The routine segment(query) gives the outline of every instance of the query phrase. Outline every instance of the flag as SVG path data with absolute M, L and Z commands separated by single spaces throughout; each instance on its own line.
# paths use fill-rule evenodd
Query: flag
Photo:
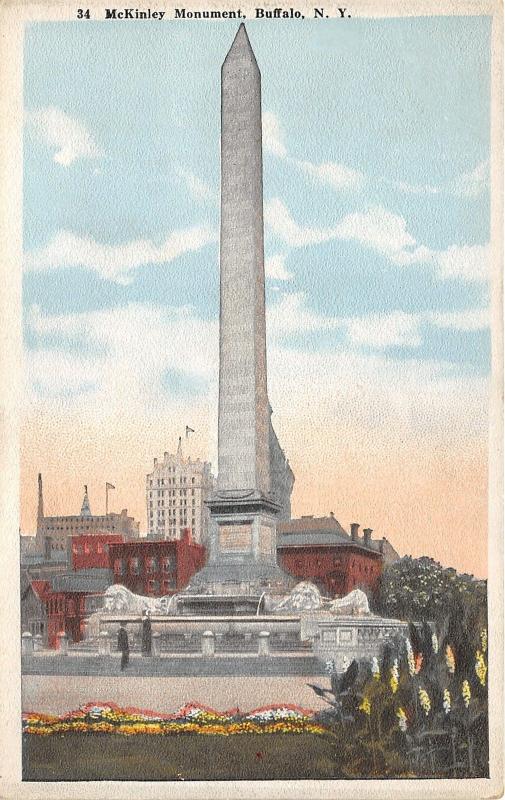
M 116 487 L 110 483 L 108 481 L 106 484 L 106 488 L 109 489 L 115 490 Z
M 189 433 L 194 433 L 195 431 L 187 425 L 186 426 L 186 438 L 188 438 Z

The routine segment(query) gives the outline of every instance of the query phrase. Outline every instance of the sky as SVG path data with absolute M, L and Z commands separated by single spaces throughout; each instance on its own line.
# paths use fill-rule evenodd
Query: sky
M 486 575 L 488 391 L 490 368 L 489 293 L 490 17 L 459 17 L 247 22 L 247 29 L 262 75 L 265 247 L 269 391 L 275 429 L 295 473 L 293 515 L 334 513 L 346 529 L 353 520 L 389 538 L 401 554 L 426 555 L 479 576 Z M 26 29 L 24 67 L 24 269 L 23 296 L 25 379 L 21 477 L 22 531 L 35 531 L 37 472 L 43 473 L 46 514 L 79 513 L 83 483 L 89 486 L 92 512 L 103 513 L 105 481 L 115 484 L 110 506 L 133 513 L 145 531 L 145 475 L 164 451 L 173 452 L 187 424 L 196 431 L 184 444 L 186 454 L 217 462 L 217 368 L 218 364 L 220 67 L 237 29 L 236 22 L 140 22 L 32 23 Z

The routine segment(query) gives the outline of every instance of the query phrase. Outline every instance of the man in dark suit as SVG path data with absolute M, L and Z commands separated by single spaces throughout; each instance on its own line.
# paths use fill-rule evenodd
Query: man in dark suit
M 124 670 L 128 664 L 129 660 L 129 642 L 128 635 L 125 622 L 121 622 L 118 634 L 118 649 L 121 653 L 121 670 Z
M 142 656 L 151 656 L 152 638 L 152 628 L 149 610 L 145 609 L 143 613 L 142 626 Z

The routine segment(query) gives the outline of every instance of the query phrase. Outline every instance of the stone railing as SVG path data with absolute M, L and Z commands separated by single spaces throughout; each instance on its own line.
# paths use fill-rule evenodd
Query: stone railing
M 102 629 L 98 638 L 74 645 L 69 643 L 68 636 L 63 631 L 58 636 L 58 645 L 56 649 L 60 656 L 79 655 L 85 656 L 110 657 L 119 653 L 117 646 L 117 634 Z M 222 633 L 204 629 L 198 637 L 194 634 L 189 634 L 187 640 L 188 646 L 195 655 L 199 654 L 203 657 L 212 657 L 216 655 L 216 649 L 220 649 Z M 26 657 L 54 655 L 55 650 L 43 649 L 31 633 L 25 631 L 22 635 L 22 656 Z M 271 655 L 270 639 L 271 635 L 270 631 L 262 630 L 257 632 L 255 652 L 259 656 L 267 656 Z M 172 651 L 162 648 L 162 634 L 158 631 L 153 631 L 151 639 L 151 651 L 147 656 L 153 658 L 160 658 L 163 653 L 168 654 Z M 129 652 L 139 652 L 139 647 L 136 651 L 132 647 Z
M 353 659 L 360 660 L 370 660 L 374 657 L 379 658 L 386 642 L 392 642 L 398 637 L 408 637 L 408 623 L 403 621 L 372 616 L 350 617 L 335 617 L 331 620 L 327 619 L 316 622 L 313 638 L 313 654 L 324 661 L 333 661 L 337 671 L 342 671 Z

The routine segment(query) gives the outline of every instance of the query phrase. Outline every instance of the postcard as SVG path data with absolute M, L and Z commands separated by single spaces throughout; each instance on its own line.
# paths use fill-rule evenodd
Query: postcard
M 2 41 L 2 425 L 3 649 L 2 798 L 499 797 L 503 790 L 503 468 L 502 6 L 493 2 L 322 5 L 140 4 L 125 8 L 68 0 L 58 3 L 5 2 L 0 9 Z

